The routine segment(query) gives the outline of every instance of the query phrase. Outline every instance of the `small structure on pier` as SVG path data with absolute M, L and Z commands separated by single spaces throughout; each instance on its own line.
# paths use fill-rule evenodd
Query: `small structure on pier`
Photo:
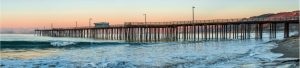
M 98 23 L 94 23 L 96 29 L 97 28 L 109 27 L 109 22 L 96 22 Z

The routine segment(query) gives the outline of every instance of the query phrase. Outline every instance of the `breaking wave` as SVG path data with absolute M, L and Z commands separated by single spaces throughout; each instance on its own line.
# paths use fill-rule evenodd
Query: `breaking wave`
M 0 41 L 1 45 L 1 48 L 10 48 L 14 49 L 23 48 L 52 48 L 65 47 L 63 48 L 70 47 L 83 47 L 92 46 L 96 46 L 103 45 L 101 46 L 108 45 L 122 45 L 126 44 L 131 45 L 143 45 L 148 43 L 136 43 L 120 42 L 86 42 L 70 41 L 65 41 L 55 40 L 53 41 Z

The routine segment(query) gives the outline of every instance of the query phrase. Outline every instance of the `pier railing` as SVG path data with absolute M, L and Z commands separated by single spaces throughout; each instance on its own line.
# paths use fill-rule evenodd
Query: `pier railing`
M 42 29 L 37 29 L 40 30 L 54 30 L 67 29 L 86 29 L 99 28 L 109 28 L 107 27 L 102 27 L 88 26 L 82 26 L 80 27 L 68 27 L 60 28 L 56 28 Z M 118 24 L 116 25 L 111 25 L 108 27 L 124 27 L 124 24 Z
M 271 21 L 286 21 L 295 20 L 299 20 L 299 16 L 296 16 L 292 17 L 276 17 L 260 18 L 244 18 L 228 19 L 217 19 L 207 20 L 203 20 L 187 21 L 179 21 L 163 22 L 145 22 L 147 23 L 143 22 L 125 22 L 125 26 L 126 24 L 129 25 L 173 25 L 188 24 L 196 24 L 203 23 L 201 24 L 214 23 L 232 23 L 239 22 L 237 23 L 250 22 L 257 22 L 262 21 L 260 22 Z

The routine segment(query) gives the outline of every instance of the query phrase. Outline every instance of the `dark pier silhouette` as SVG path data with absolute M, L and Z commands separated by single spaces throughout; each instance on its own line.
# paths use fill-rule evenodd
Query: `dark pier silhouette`
M 182 21 L 160 22 L 126 22 L 122 25 L 111 25 L 108 27 L 82 27 L 62 28 L 40 29 L 35 29 L 35 34 L 40 36 L 61 37 L 71 37 L 88 38 L 92 38 L 106 40 L 122 40 L 130 42 L 157 42 L 180 41 L 194 41 L 217 40 L 224 40 L 239 39 L 241 40 L 253 38 L 258 39 L 262 39 L 264 34 L 270 38 L 276 38 L 278 32 L 283 32 L 285 38 L 290 36 L 290 32 L 295 31 L 299 33 L 299 16 L 295 17 L 290 17 L 258 18 L 254 18 L 232 19 L 224 19 L 204 20 Z

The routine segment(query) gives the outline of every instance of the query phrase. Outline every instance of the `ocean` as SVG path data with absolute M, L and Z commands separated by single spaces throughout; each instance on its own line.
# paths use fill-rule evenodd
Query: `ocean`
M 279 40 L 283 39 L 283 33 L 277 33 L 277 39 L 270 39 L 267 35 L 269 33 L 265 33 L 263 39 L 259 40 L 252 39 L 242 40 L 210 41 L 188 42 L 168 42 L 146 43 L 134 43 L 122 41 L 110 40 L 103 40 L 84 38 L 53 37 L 48 37 L 36 36 L 32 34 L 1 34 L 1 64 L 1 68 L 19 67 L 30 68 L 38 67 L 41 68 L 73 68 L 77 67 L 82 68 L 90 68 L 88 67 L 97 68 L 141 68 L 148 67 L 153 68 L 160 67 L 183 68 L 190 68 L 213 67 L 211 68 L 220 67 L 230 68 L 235 67 L 259 67 L 261 62 L 270 62 L 275 59 L 284 55 L 279 53 L 273 53 L 269 50 L 278 46 L 276 43 L 269 41 L 275 40 Z

